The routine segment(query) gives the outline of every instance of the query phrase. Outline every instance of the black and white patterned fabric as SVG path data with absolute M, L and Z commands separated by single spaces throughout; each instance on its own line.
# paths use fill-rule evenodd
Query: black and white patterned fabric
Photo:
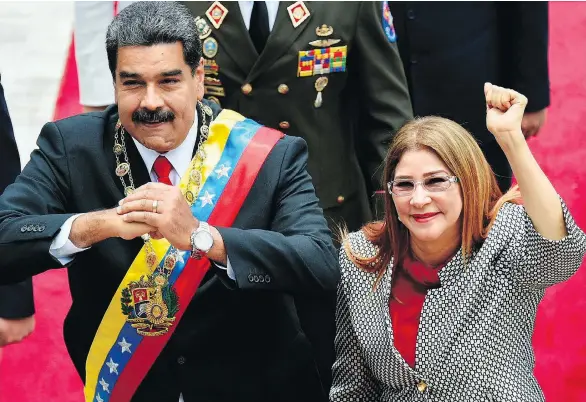
M 506 203 L 499 212 L 495 223 L 483 245 L 474 252 L 469 263 L 464 265 L 460 251 L 440 272 L 441 287 L 428 292 L 423 306 L 416 346 L 416 366 L 412 370 L 393 346 L 393 333 L 388 306 L 392 273 L 389 268 L 377 288 L 373 290 L 376 275 L 361 270 L 349 260 L 343 249 L 340 254 L 342 276 L 338 291 L 336 350 L 337 356 L 333 369 L 334 380 L 329 399 L 334 402 L 366 401 L 519 402 L 544 401 L 544 396 L 533 374 L 534 356 L 531 343 L 537 307 L 547 287 L 566 280 L 576 272 L 586 251 L 586 235 L 578 228 L 562 201 L 563 212 L 568 234 L 564 239 L 557 241 L 546 240 L 537 232 L 522 206 Z M 349 236 L 350 247 L 358 256 L 367 257 L 375 255 L 377 250 L 359 231 Z

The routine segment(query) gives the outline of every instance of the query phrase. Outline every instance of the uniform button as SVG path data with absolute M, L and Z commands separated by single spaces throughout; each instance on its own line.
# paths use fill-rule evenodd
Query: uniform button
M 254 282 L 257 283 L 259 282 L 259 277 L 258 275 L 254 275 Z
M 414 10 L 410 9 L 407 11 L 407 15 L 408 19 L 412 20 L 415 19 L 415 14 Z
M 45 225 L 40 225 L 39 230 L 40 231 L 42 232 L 43 231 L 47 228 L 46 227 Z
M 178 364 L 183 365 L 186 361 L 185 357 L 181 356 L 177 359 Z
M 426 390 L 428 386 L 427 385 L 422 379 L 418 384 L 417 387 L 420 393 L 424 393 Z
M 260 275 L 259 277 L 259 281 L 260 283 L 264 283 L 264 276 Z
M 287 94 L 289 92 L 289 88 L 286 84 L 282 84 L 278 86 L 278 92 L 281 94 Z
M 337 202 L 340 204 L 344 202 L 345 201 L 345 197 L 341 195 L 340 194 L 337 198 Z
M 249 282 L 252 282 L 250 283 L 254 282 L 254 276 L 251 274 L 249 274 L 248 277 Z
M 272 278 L 268 275 L 265 275 L 265 283 L 270 283 L 271 279 Z
M 26 226 L 22 226 L 20 229 L 20 230 L 22 233 L 26 232 L 27 229 Z
M 28 232 L 29 230 L 29 232 L 34 230 L 34 225 L 28 225 L 27 230 Z
M 282 129 L 286 129 L 290 128 L 290 123 L 286 121 L 283 121 L 279 123 L 279 127 Z
M 247 83 L 248 84 L 244 84 L 241 88 L 242 93 L 246 95 L 249 95 L 252 91 L 252 87 L 251 85 Z

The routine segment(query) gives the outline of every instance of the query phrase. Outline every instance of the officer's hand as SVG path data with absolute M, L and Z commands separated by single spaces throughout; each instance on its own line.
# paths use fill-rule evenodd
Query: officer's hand
M 34 316 L 21 319 L 8 319 L 0 318 L 0 347 L 19 342 L 28 336 L 33 332 L 35 325 L 35 320 Z
M 522 120 L 522 130 L 525 138 L 529 138 L 537 135 L 539 131 L 543 126 L 546 120 L 547 109 L 543 109 L 537 112 L 525 113 Z
M 199 226 L 199 222 L 193 215 L 189 205 L 178 187 L 160 183 L 147 183 L 137 189 L 123 200 L 117 210 L 119 214 L 123 216 L 124 222 L 134 222 L 143 223 L 155 228 L 155 238 L 164 237 L 178 250 L 191 250 L 190 237 L 192 232 Z
M 505 142 L 513 141 L 524 138 L 522 133 L 521 126 L 525 108 L 527 104 L 527 98 L 523 95 L 513 90 L 496 86 L 486 82 L 484 89 L 487 109 L 486 123 L 489 130 L 495 137 L 501 146 Z

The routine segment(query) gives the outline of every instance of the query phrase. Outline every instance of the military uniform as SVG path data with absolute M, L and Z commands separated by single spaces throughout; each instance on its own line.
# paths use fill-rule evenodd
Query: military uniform
M 343 221 L 353 231 L 373 217 L 371 210 L 371 194 L 380 188 L 383 161 L 392 135 L 412 114 L 407 85 L 397 47 L 391 15 L 386 2 L 297 2 L 279 2 L 274 22 L 263 50 L 259 55 L 251 38 L 239 2 L 185 2 L 197 20 L 199 34 L 203 44 L 206 98 L 289 135 L 302 137 L 307 142 L 309 150 L 308 167 L 320 204 L 329 223 Z M 323 387 L 329 389 L 331 382 L 331 367 L 334 361 L 335 311 L 335 292 L 319 294 L 307 294 L 295 298 L 295 304 L 302 328 L 312 344 Z
M 322 207 L 329 222 L 343 220 L 353 230 L 372 218 L 369 199 L 373 191 L 380 188 L 381 165 L 393 132 L 412 114 L 406 81 L 396 45 L 391 16 L 386 2 L 299 2 L 280 2 L 273 26 L 265 47 L 259 55 L 253 44 L 237 2 L 183 2 L 197 18 L 205 61 L 206 75 L 205 79 L 206 97 L 265 125 L 305 139 L 309 148 L 308 168 Z

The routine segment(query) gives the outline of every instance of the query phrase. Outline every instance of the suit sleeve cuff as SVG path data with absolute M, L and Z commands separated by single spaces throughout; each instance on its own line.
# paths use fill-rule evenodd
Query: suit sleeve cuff
M 61 263 L 65 266 L 71 262 L 77 253 L 87 250 L 89 248 L 79 248 L 72 243 L 69 238 L 73 222 L 80 216 L 84 214 L 78 214 L 68 218 L 62 226 L 61 226 L 59 234 L 55 237 L 49 248 L 49 253 Z

